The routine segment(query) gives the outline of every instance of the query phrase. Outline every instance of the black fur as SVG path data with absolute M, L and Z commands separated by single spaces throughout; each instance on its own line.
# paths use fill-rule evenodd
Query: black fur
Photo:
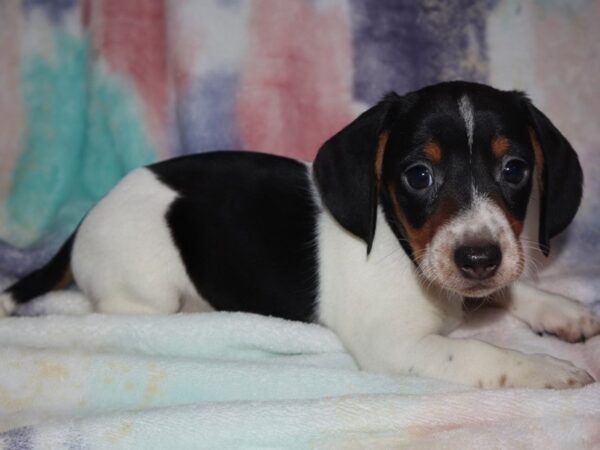
M 67 240 L 52 259 L 47 263 L 10 286 L 5 292 L 11 294 L 14 302 L 17 304 L 21 304 L 25 303 L 31 299 L 44 294 L 54 289 L 66 278 L 70 278 L 70 262 L 71 252 L 76 233 L 75 231 Z
M 362 114 L 358 118 L 327 141 L 320 149 L 314 162 L 314 173 L 323 203 L 341 225 L 366 243 L 368 253 L 371 248 L 376 226 L 376 211 L 378 196 L 374 166 L 376 151 L 380 134 L 388 129 L 400 105 L 400 98 L 396 93 L 391 93 L 375 106 Z
M 543 184 L 541 203 L 539 237 L 540 235 L 540 247 L 547 256 L 550 249 L 549 240 L 564 230 L 573 219 L 579 207 L 582 198 L 583 182 L 583 173 L 577 155 L 568 141 L 546 116 L 529 101 L 524 99 L 526 108 L 530 116 L 530 122 L 538 136 L 544 157 Z
M 168 224 L 189 276 L 200 294 L 218 310 L 245 311 L 297 320 L 309 321 L 312 317 L 318 284 L 318 267 L 316 241 L 316 207 L 313 202 L 307 166 L 288 158 L 258 153 L 229 151 L 200 154 L 165 161 L 149 167 L 162 181 L 181 195 L 172 205 L 167 216 Z
M 500 91 L 485 85 L 461 82 L 448 82 L 424 88 L 404 96 L 391 93 L 324 144 L 315 161 L 315 177 L 324 203 L 339 223 L 366 242 L 368 250 L 371 246 L 375 230 L 375 214 L 378 198 L 383 207 L 384 215 L 407 253 L 413 257 L 406 233 L 393 212 L 390 190 L 393 186 L 401 209 L 411 227 L 419 230 L 441 205 L 453 213 L 470 204 L 473 186 L 501 204 L 518 220 L 524 220 L 532 185 L 532 177 L 518 189 L 498 181 L 499 162 L 490 150 L 495 137 L 504 136 L 511 142 L 507 155 L 524 159 L 532 170 L 534 163 L 534 156 L 529 134 L 530 114 L 522 107 L 523 95 L 517 92 Z M 402 174 L 412 164 L 423 161 L 423 147 L 434 140 L 443 149 L 441 162 L 434 167 L 434 188 L 422 195 L 409 191 L 402 182 Z M 472 155 L 469 149 L 464 121 L 458 110 L 458 102 L 466 93 L 473 106 L 475 123 Z M 379 136 L 384 132 L 389 132 L 385 153 L 381 185 L 377 193 L 373 164 Z M 565 227 L 579 204 L 580 191 L 572 187 L 566 196 L 574 195 L 573 209 L 568 208 Z M 570 186 L 581 186 L 575 169 L 574 180 L 568 182 Z M 569 163 L 576 164 L 576 160 L 569 159 Z
M 442 149 L 442 160 L 434 169 L 434 188 L 423 196 L 413 194 L 400 182 L 396 182 L 397 197 L 409 223 L 419 229 L 442 203 L 452 211 L 468 205 L 473 194 L 472 187 L 504 203 L 508 210 L 518 219 L 524 219 L 531 186 L 531 177 L 521 189 L 513 189 L 498 181 L 498 163 L 491 151 L 493 139 L 499 135 L 507 137 L 511 144 L 508 154 L 521 157 L 532 167 L 534 160 L 526 125 L 526 117 L 511 94 L 485 86 L 470 83 L 452 82 L 417 91 L 414 107 L 407 112 L 390 134 L 384 167 L 384 179 L 400 179 L 404 170 L 416 161 L 423 160 L 422 147 L 429 142 L 436 141 Z M 472 155 L 469 149 L 464 122 L 458 111 L 458 102 L 465 92 L 473 105 L 475 122 Z

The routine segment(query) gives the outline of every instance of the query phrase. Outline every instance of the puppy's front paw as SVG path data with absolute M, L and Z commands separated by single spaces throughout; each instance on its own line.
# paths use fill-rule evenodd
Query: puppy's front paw
M 512 367 L 508 369 L 506 374 L 502 375 L 498 381 L 499 386 L 559 389 L 577 388 L 594 382 L 594 379 L 586 371 L 575 366 L 569 362 L 551 357 L 546 355 L 535 354 L 531 355 L 525 355 L 511 362 Z
M 548 302 L 539 310 L 537 322 L 531 324 L 534 331 L 550 333 L 567 342 L 579 342 L 594 336 L 600 333 L 600 321 L 589 308 L 584 305 L 572 300 L 561 297 L 559 301 Z

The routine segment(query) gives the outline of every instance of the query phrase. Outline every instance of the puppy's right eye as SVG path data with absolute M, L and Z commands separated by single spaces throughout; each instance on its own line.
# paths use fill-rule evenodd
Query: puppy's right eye
M 411 166 L 405 171 L 403 175 L 403 179 L 405 183 L 410 189 L 414 191 L 421 192 L 429 188 L 433 183 L 433 177 L 430 168 L 425 165 L 421 164 L 416 164 Z

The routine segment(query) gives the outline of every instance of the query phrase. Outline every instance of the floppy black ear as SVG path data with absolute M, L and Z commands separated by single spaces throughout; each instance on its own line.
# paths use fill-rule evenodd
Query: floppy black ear
M 344 228 L 367 243 L 367 254 L 371 248 L 375 231 L 378 190 L 375 169 L 376 152 L 380 137 L 391 125 L 401 98 L 396 93 L 390 93 L 379 103 L 362 114 L 351 123 L 323 144 L 316 157 L 313 167 L 316 180 L 323 202 L 334 217 Z
M 577 155 L 568 141 L 546 116 L 527 99 L 526 104 L 535 136 L 532 140 L 538 139 L 543 157 L 541 190 L 540 197 L 539 245 L 544 255 L 548 256 L 550 249 L 550 239 L 564 230 L 573 219 L 579 207 L 582 198 L 583 174 Z

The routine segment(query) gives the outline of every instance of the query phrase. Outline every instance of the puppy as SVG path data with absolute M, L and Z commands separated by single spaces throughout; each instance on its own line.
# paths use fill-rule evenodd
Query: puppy
M 202 310 L 244 311 L 324 324 L 336 333 L 363 369 L 393 373 L 422 375 L 480 387 L 568 388 L 589 384 L 594 380 L 583 370 L 549 356 L 524 354 L 471 339 L 455 339 L 444 336 L 463 319 L 463 297 L 495 299 L 536 331 L 549 332 L 571 342 L 600 333 L 600 323 L 583 304 L 518 283 L 527 259 L 521 236 L 527 217 L 537 217 L 540 250 L 548 256 L 550 240 L 572 221 L 582 196 L 582 171 L 574 149 L 550 121 L 521 92 L 503 91 L 475 83 L 453 82 L 431 86 L 402 96 L 392 93 L 325 143 L 312 164 L 272 155 L 236 151 L 205 153 L 173 159 L 133 171 L 91 210 L 55 257 L 46 265 L 14 284 L 0 298 L 3 314 L 12 314 L 16 306 L 63 284 L 71 276 L 100 313 L 176 313 L 184 302 L 194 302 Z M 534 188 L 539 190 L 540 211 L 527 210 Z

